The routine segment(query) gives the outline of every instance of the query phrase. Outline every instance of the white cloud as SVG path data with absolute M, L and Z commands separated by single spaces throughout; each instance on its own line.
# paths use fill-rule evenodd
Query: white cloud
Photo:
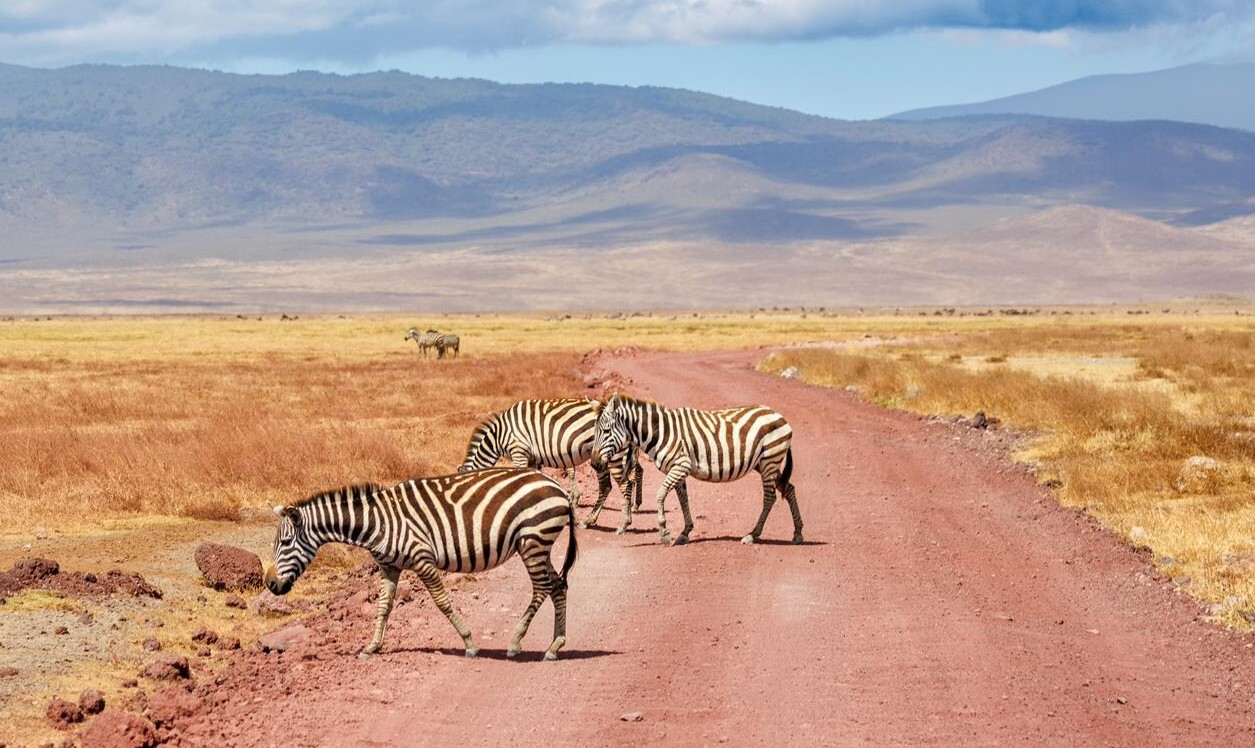
M 357 60 L 413 49 L 445 47 L 474 51 L 566 43 L 601 44 L 671 43 L 688 44 L 818 39 L 842 36 L 869 36 L 913 29 L 989 29 L 1030 36 L 1042 35 L 1057 45 L 1071 28 L 1098 34 L 1166 26 L 1196 33 L 1255 18 L 1255 4 L 1245 0 L 827 0 L 429 0 L 417 3 L 391 0 L 6 0 L 0 7 L 0 60 L 28 64 L 61 64 L 80 61 L 176 61 L 220 51 L 238 55 Z

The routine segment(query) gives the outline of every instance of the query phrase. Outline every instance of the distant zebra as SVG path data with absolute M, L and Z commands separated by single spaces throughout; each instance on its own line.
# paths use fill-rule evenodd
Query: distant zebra
M 407 332 L 404 340 L 413 340 L 418 346 L 420 351 L 424 357 L 427 357 L 429 349 L 437 346 L 441 334 L 433 330 L 429 330 L 425 333 L 421 333 L 415 328 L 410 328 Z
M 577 505 L 580 493 L 575 478 L 575 467 L 589 460 L 591 456 L 600 402 L 585 398 L 523 400 L 491 416 L 476 427 L 469 441 L 463 463 L 458 469 L 463 472 L 493 466 L 504 456 L 516 467 L 545 467 L 566 469 L 570 485 L 569 494 L 573 508 Z M 625 499 L 625 508 L 618 532 L 622 534 L 631 521 L 634 495 L 636 507 L 640 502 L 640 483 L 643 472 L 635 458 L 635 451 L 626 449 L 611 456 L 606 467 L 594 465 L 600 494 L 593 510 L 581 526 L 594 524 L 611 489 L 612 474 L 619 483 Z
M 763 489 L 763 508 L 757 524 L 741 541 L 748 544 L 758 540 L 779 488 L 788 502 L 794 525 L 793 544 L 802 544 L 802 521 L 790 479 L 793 467 L 791 448 L 792 428 L 778 412 L 764 406 L 750 406 L 708 411 L 685 408 L 672 408 L 615 393 L 600 410 L 592 460 L 603 463 L 626 448 L 636 446 L 646 453 L 666 476 L 658 492 L 658 523 L 661 543 L 669 544 L 670 534 L 665 525 L 664 498 L 673 487 L 676 491 L 686 525 L 675 544 L 686 543 L 693 524 L 688 503 L 686 477 L 691 476 L 703 481 L 728 482 L 742 477 L 752 470 L 760 472 Z
M 516 656 L 533 617 L 547 596 L 553 599 L 556 631 L 544 659 L 553 660 L 565 643 L 567 575 L 576 558 L 574 513 L 560 484 L 535 470 L 502 468 L 471 473 L 411 480 L 386 489 L 373 485 L 354 486 L 318 494 L 288 506 L 273 508 L 281 518 L 274 545 L 275 564 L 264 575 L 268 588 L 276 595 L 286 594 L 325 542 L 340 542 L 367 548 L 378 563 L 383 576 L 374 635 L 361 657 L 379 652 L 401 570 L 415 570 L 435 602 L 464 640 L 466 657 L 474 657 L 478 651 L 469 629 L 454 610 L 439 571 L 478 572 L 498 566 L 517 552 L 526 566 L 533 586 L 531 601 L 517 625 L 506 655 Z M 556 572 L 550 560 L 550 550 L 565 526 L 570 533 L 562 572 Z
M 438 358 L 443 358 L 448 350 L 452 350 L 455 357 L 458 355 L 460 347 L 460 337 L 453 334 L 447 334 L 435 333 L 437 337 L 434 344 L 438 352 Z M 428 331 L 433 333 L 436 331 Z

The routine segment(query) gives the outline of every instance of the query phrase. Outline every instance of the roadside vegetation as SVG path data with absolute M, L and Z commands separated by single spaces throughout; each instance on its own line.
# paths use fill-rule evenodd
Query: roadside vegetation
M 1208 604 L 1216 620 L 1243 630 L 1255 622 L 1255 326 L 1249 316 L 1230 315 L 1199 318 L 1032 320 L 1016 326 L 991 328 L 976 320 L 956 320 L 942 333 L 855 347 L 792 350 L 772 355 L 762 368 L 775 374 L 793 366 L 807 382 L 848 389 L 873 402 L 918 413 L 972 416 L 979 411 L 1029 435 L 1016 459 L 1033 464 L 1039 481 L 1052 488 L 1064 505 L 1083 508 L 1135 546 L 1149 548 L 1165 575 Z

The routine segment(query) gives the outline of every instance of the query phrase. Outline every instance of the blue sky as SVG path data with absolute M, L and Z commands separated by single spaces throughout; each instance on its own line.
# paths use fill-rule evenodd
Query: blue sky
M 681 87 L 843 119 L 873 118 L 916 107 L 977 101 L 1026 91 L 1093 74 L 1149 71 L 1193 62 L 1255 61 L 1255 0 L 711 0 L 426 0 L 0 0 L 0 62 L 55 68 L 84 62 L 168 64 L 249 73 L 283 73 L 306 68 L 346 74 L 391 68 L 438 77 L 477 77 L 504 82 L 584 82 Z

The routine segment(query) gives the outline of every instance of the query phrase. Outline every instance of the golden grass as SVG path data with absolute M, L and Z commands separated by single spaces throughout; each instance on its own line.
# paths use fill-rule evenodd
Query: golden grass
M 852 389 L 873 402 L 921 413 L 968 414 L 980 411 L 1036 435 L 1019 458 L 1040 464 L 1039 478 L 1054 485 L 1063 504 L 1083 507 L 1135 545 L 1149 546 L 1169 575 L 1182 581 L 1196 597 L 1213 604 L 1214 617 L 1229 625 L 1246 629 L 1255 617 L 1255 341 L 1255 323 L 1225 318 L 1114 323 L 1111 319 L 991 329 L 960 323 L 957 334 L 939 335 L 888 346 L 853 349 L 801 349 L 773 355 L 763 368 L 773 372 L 795 365 L 809 382 Z M 1186 463 L 1193 457 L 1217 461 L 1192 468 Z

